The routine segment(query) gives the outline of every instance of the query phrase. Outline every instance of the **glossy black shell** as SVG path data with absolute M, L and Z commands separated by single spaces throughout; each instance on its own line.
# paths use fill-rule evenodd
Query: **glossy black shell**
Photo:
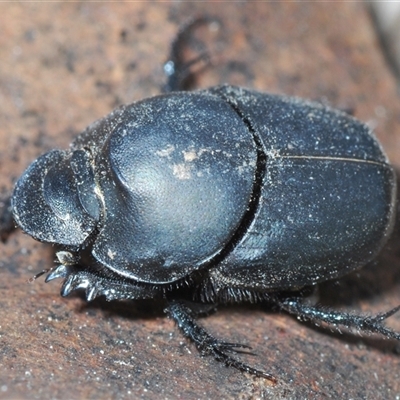
M 24 231 L 39 240 L 58 244 L 79 257 L 81 250 L 89 248 L 97 263 L 118 276 L 155 285 L 171 284 L 199 270 L 207 270 L 214 285 L 267 291 L 296 288 L 341 276 L 367 263 L 378 253 L 389 235 L 394 218 L 395 174 L 380 146 L 367 126 L 346 114 L 315 103 L 293 98 L 262 93 L 231 86 L 222 86 L 195 92 L 180 92 L 162 95 L 119 108 L 105 118 L 88 127 L 74 142 L 69 151 L 54 150 L 42 156 L 31 165 L 17 183 L 12 201 L 15 220 Z

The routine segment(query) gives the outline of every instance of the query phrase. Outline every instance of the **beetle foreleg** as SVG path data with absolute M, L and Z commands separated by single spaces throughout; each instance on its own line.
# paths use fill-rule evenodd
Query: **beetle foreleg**
M 254 354 L 243 349 L 251 350 L 251 347 L 243 344 L 225 342 L 215 338 L 204 329 L 196 323 L 195 318 L 198 314 L 186 305 L 181 302 L 176 301 L 172 301 L 164 311 L 174 320 L 184 335 L 195 343 L 202 355 L 213 355 L 218 361 L 222 361 L 225 365 L 234 367 L 239 370 L 244 371 L 259 377 L 263 377 L 275 383 L 277 379 L 272 375 L 263 371 L 253 368 L 227 354 L 228 353 L 239 353 Z
M 400 305 L 394 308 L 385 313 L 378 314 L 374 316 L 363 316 L 342 312 L 332 310 L 320 307 L 311 306 L 302 302 L 302 298 L 289 298 L 282 300 L 277 300 L 276 303 L 282 309 L 302 319 L 309 320 L 315 323 L 318 322 L 323 322 L 337 329 L 339 326 L 343 326 L 347 328 L 355 328 L 364 332 L 377 333 L 389 338 L 400 340 L 400 333 L 394 331 L 384 326 L 382 322 L 400 310 Z

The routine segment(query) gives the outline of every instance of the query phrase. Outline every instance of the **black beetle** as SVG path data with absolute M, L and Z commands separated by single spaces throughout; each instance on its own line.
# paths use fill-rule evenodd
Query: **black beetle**
M 205 90 L 169 93 L 118 108 L 105 118 L 94 123 L 76 138 L 68 151 L 53 150 L 35 160 L 17 182 L 12 199 L 12 212 L 17 225 L 37 240 L 58 245 L 58 265 L 51 270 L 46 279 L 65 278 L 61 293 L 64 297 L 76 289 L 84 289 L 88 301 L 102 295 L 108 300 L 159 298 L 167 303 L 166 310 L 186 336 L 193 340 L 202 353 L 211 354 L 228 365 L 275 381 L 273 375 L 250 367 L 230 355 L 248 346 L 216 340 L 194 321 L 203 308 L 197 305 L 249 301 L 265 301 L 302 318 L 377 333 L 400 340 L 400 335 L 381 324 L 399 308 L 374 317 L 363 317 L 324 309 L 304 304 L 302 300 L 306 288 L 346 274 L 364 265 L 376 256 L 390 234 L 394 219 L 396 184 L 394 171 L 369 128 L 347 114 L 304 100 L 263 93 L 232 86 L 219 86 Z

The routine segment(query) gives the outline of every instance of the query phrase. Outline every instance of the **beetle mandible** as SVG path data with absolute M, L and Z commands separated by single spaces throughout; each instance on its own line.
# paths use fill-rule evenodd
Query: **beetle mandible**
M 236 359 L 233 354 L 249 347 L 217 340 L 195 322 L 201 305 L 265 301 L 287 312 L 311 321 L 354 328 L 400 340 L 400 335 L 383 325 L 383 321 L 397 311 L 399 307 L 378 316 L 366 317 L 306 305 L 302 300 L 307 288 L 344 275 L 364 265 L 375 257 L 389 237 L 395 217 L 396 180 L 394 171 L 370 129 L 352 116 L 313 102 L 226 85 L 191 92 L 179 91 L 188 65 L 179 60 L 178 45 L 196 24 L 191 23 L 180 32 L 173 46 L 169 63 L 169 93 L 120 107 L 104 118 L 92 124 L 74 140 L 69 150 L 52 150 L 35 160 L 17 181 L 11 201 L 11 211 L 16 224 L 35 239 L 57 245 L 58 264 L 49 271 L 45 281 L 64 278 L 61 294 L 65 296 L 78 289 L 84 289 L 88 301 L 103 295 L 107 300 L 130 299 L 159 299 L 166 304 L 166 313 L 174 319 L 185 336 L 192 340 L 203 354 L 210 354 L 226 364 L 273 381 L 275 377 L 267 372 L 253 368 Z

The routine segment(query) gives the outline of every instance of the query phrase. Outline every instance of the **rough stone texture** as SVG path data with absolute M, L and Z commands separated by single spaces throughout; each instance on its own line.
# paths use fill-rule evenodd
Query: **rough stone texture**
M 92 121 L 103 116 L 116 106 L 158 93 L 163 82 L 162 64 L 166 59 L 169 46 L 180 25 L 190 17 L 205 13 L 221 18 L 222 27 L 213 33 L 201 28 L 197 34 L 211 45 L 213 67 L 197 75 L 197 88 L 224 82 L 325 101 L 339 108 L 351 109 L 355 116 L 373 125 L 393 164 L 400 167 L 400 103 L 394 78 L 387 68 L 367 13 L 362 3 L 340 3 L 244 2 L 240 4 L 192 2 L 156 3 L 150 2 L 113 3 L 4 3 L 0 5 L 0 105 L 0 190 L 4 195 L 31 161 L 46 150 L 67 147 L 73 137 Z M 188 343 L 157 307 L 144 303 L 107 303 L 99 301 L 87 305 L 78 295 L 65 299 L 58 296 L 58 283 L 46 284 L 40 279 L 33 284 L 26 283 L 33 274 L 52 265 L 54 256 L 51 247 L 38 243 L 17 231 L 1 247 L 0 276 L 1 309 L 0 314 L 0 398 L 60 399 L 81 398 L 126 398 L 165 399 L 232 398 L 310 399 L 331 398 L 384 399 L 400 397 L 400 344 L 374 337 L 364 339 L 357 335 L 341 335 L 303 324 L 288 316 L 256 308 L 226 307 L 202 322 L 216 335 L 227 339 L 251 344 L 258 356 L 245 359 L 249 364 L 269 371 L 280 379 L 275 387 L 267 381 L 225 367 L 211 358 L 201 358 L 192 344 Z M 339 282 L 321 286 L 322 303 L 343 309 L 378 313 L 400 303 L 400 261 L 397 235 L 375 263 Z M 400 314 L 391 318 L 388 325 L 400 331 Z

